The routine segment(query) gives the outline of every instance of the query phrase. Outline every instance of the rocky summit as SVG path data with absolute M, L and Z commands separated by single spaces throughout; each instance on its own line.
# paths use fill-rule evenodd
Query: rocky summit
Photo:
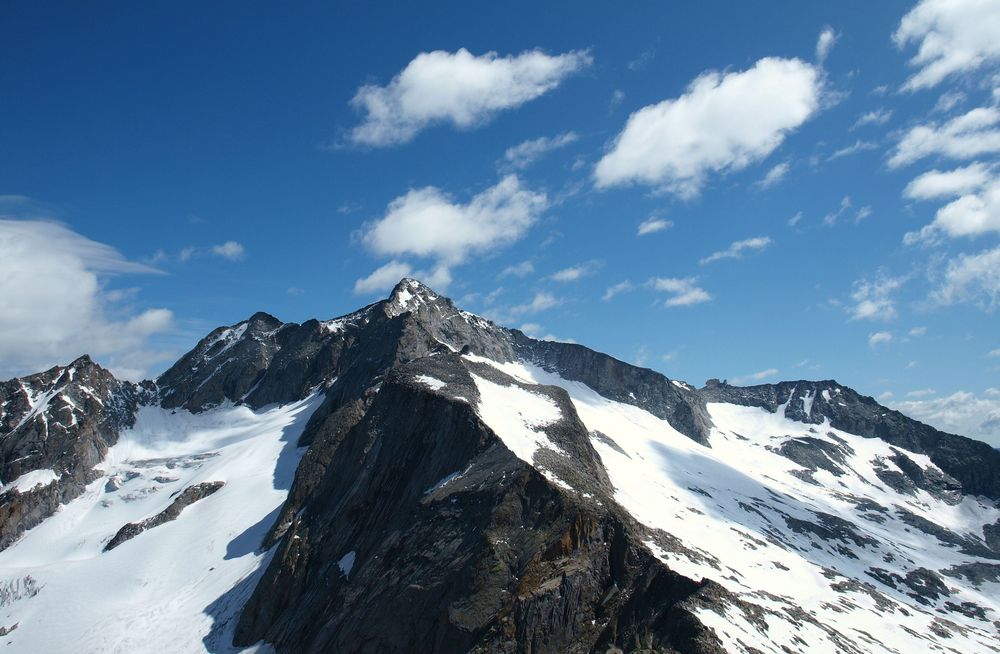
M 921 424 L 830 379 L 737 387 L 712 379 L 701 389 L 575 344 L 537 340 L 464 311 L 415 280 L 403 279 L 386 299 L 339 318 L 286 324 L 265 312 L 212 332 L 154 382 L 122 382 L 85 356 L 64 367 L 0 383 L 0 640 L 10 652 L 595 652 L 963 652 L 1000 652 L 1000 453 L 983 443 Z

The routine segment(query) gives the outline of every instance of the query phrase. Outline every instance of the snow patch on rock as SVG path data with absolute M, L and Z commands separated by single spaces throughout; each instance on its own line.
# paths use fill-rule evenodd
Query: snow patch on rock
M 13 490 L 23 493 L 31 490 L 38 486 L 47 486 L 61 478 L 54 470 L 48 469 L 41 469 L 28 472 L 21 475 L 16 479 L 4 485 L 0 493 L 4 493 Z
M 532 464 L 535 452 L 541 448 L 562 452 L 560 448 L 551 441 L 540 428 L 556 422 L 562 417 L 556 404 L 548 397 L 522 388 L 516 385 L 505 386 L 495 383 L 473 374 L 472 376 L 480 395 L 480 399 L 477 409 L 480 416 L 515 455 L 527 463 Z

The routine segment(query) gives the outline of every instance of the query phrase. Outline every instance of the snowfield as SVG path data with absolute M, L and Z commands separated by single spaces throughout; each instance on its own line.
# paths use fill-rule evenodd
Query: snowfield
M 14 630 L 0 639 L 5 651 L 30 653 L 75 651 L 88 653 L 183 652 L 230 652 L 235 619 L 268 555 L 257 551 L 286 496 L 302 452 L 295 445 L 304 425 L 322 397 L 317 393 L 298 403 L 255 411 L 243 406 L 226 405 L 197 414 L 147 407 L 140 409 L 135 426 L 123 434 L 100 467 L 104 474 L 75 499 L 0 554 L 0 627 Z M 225 481 L 223 489 L 187 507 L 177 519 L 144 532 L 107 553 L 102 549 L 123 525 L 156 515 L 171 503 L 174 495 L 190 485 L 213 481 Z
M 890 488 L 874 473 L 877 466 L 900 471 L 890 459 L 898 451 L 879 439 L 864 438 L 829 427 L 785 419 L 782 405 L 775 414 L 759 408 L 717 403 L 707 405 L 714 427 L 708 448 L 679 433 L 666 422 L 638 407 L 606 399 L 582 383 L 572 382 L 527 363 L 498 363 L 470 354 L 468 360 L 491 365 L 523 384 L 559 385 L 568 392 L 615 487 L 615 499 L 643 524 L 675 536 L 684 546 L 670 550 L 651 540 L 646 545 L 670 567 L 694 579 L 711 578 L 749 603 L 765 608 L 763 623 L 733 606 L 723 615 L 704 610 L 698 617 L 715 629 L 729 652 L 742 652 L 883 652 L 896 654 L 928 650 L 967 653 L 1000 651 L 1000 634 L 992 622 L 1000 617 L 1000 584 L 988 581 L 976 584 L 957 576 L 942 576 L 951 596 L 917 600 L 901 582 L 892 587 L 872 577 L 871 570 L 911 571 L 925 568 L 938 572 L 963 563 L 997 563 L 964 552 L 899 518 L 903 511 L 982 543 L 982 526 L 1000 520 L 1000 509 L 989 500 L 967 496 L 953 504 L 920 490 L 906 495 Z M 533 448 L 547 446 L 530 428 L 554 419 L 545 405 L 517 400 L 532 393 L 515 385 L 505 387 L 474 377 L 480 392 L 479 414 L 516 455 L 532 464 Z M 775 450 L 794 437 L 818 439 L 846 453 L 841 476 L 820 468 L 805 478 L 806 469 Z M 958 606 L 967 601 L 986 610 L 982 619 L 944 608 L 946 601 Z M 928 457 L 908 452 L 907 456 L 923 468 L 935 468 Z M 618 450 L 593 432 L 600 432 L 619 446 Z

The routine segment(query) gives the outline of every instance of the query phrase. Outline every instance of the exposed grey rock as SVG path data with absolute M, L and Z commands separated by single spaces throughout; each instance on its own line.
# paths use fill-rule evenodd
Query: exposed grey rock
M 265 313 L 257 313 L 247 320 L 231 327 L 217 328 L 157 379 L 161 405 L 166 408 L 183 407 L 195 412 L 228 399 L 236 401 L 248 393 L 260 379 L 279 347 L 277 335 L 286 328 L 279 320 Z
M 226 482 L 218 481 L 200 483 L 186 488 L 178 494 L 170 505 L 158 514 L 137 523 L 129 523 L 123 526 L 105 546 L 104 551 L 109 551 L 129 540 L 148 530 L 176 519 L 186 507 L 213 494 L 223 487 Z
M 859 547 L 872 546 L 878 546 L 878 541 L 859 533 L 856 527 L 850 522 L 839 517 L 825 513 L 814 513 L 816 521 L 803 520 L 789 516 L 785 516 L 785 520 L 789 528 L 798 533 L 809 534 L 826 541 L 838 541 Z M 847 555 L 856 558 L 850 550 L 846 550 Z
M 796 463 L 813 472 L 820 469 L 825 470 L 836 476 L 841 476 L 845 474 L 846 458 L 854 453 L 846 444 L 833 443 L 817 438 L 806 437 L 789 439 L 781 445 L 779 452 Z
M 52 469 L 59 478 L 54 482 L 25 491 L 10 490 L 0 495 L 0 549 L 6 548 L 23 533 L 53 513 L 60 504 L 70 501 L 82 493 L 86 485 L 100 475 L 93 467 L 102 461 L 109 447 L 115 444 L 120 432 L 133 424 L 136 406 L 152 401 L 153 387 L 149 382 L 139 385 L 119 381 L 108 371 L 95 363 L 87 356 L 82 356 L 67 366 L 58 366 L 44 372 L 0 383 L 0 479 L 8 483 L 31 471 Z
M 942 571 L 942 574 L 953 577 L 964 577 L 978 587 L 985 582 L 996 582 L 1000 583 L 1000 564 L 974 562 L 976 563 L 959 564 Z
M 984 539 L 988 547 L 993 550 L 1000 552 L 1000 520 L 991 525 L 984 525 L 983 528 Z
M 941 542 L 956 547 L 962 553 L 983 558 L 1000 560 L 1000 552 L 988 546 L 982 541 L 958 534 L 927 519 L 915 514 L 904 508 L 897 506 L 896 511 L 898 516 L 907 524 L 937 538 Z
M 918 568 L 908 572 L 903 579 L 903 583 L 911 590 L 908 594 L 923 604 L 927 604 L 944 596 L 949 596 L 951 592 L 938 574 L 925 568 Z

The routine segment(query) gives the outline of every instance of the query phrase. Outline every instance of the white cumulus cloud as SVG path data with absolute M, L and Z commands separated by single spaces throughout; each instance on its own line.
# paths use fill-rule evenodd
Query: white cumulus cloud
M 367 84 L 359 88 L 352 101 L 353 107 L 364 114 L 363 122 L 352 130 L 350 137 L 356 145 L 387 146 L 408 142 L 421 130 L 435 123 L 449 122 L 459 128 L 468 129 L 487 122 L 498 112 L 515 108 L 554 89 L 569 76 L 590 64 L 592 60 L 586 51 L 574 51 L 558 55 L 549 55 L 539 50 L 526 51 L 518 55 L 502 56 L 492 52 L 477 56 L 462 48 L 455 52 L 437 51 L 420 53 L 386 85 Z
M 968 302 L 974 303 L 987 311 L 993 311 L 1000 302 L 1000 246 L 974 254 L 961 254 L 949 261 L 941 281 L 931 293 L 929 299 L 934 304 L 945 306 Z
M 851 320 L 867 320 L 887 322 L 898 316 L 893 295 L 905 284 L 905 278 L 892 277 L 883 272 L 879 272 L 874 279 L 862 279 L 855 282 L 851 296 L 854 303 L 849 309 Z
M 888 163 L 890 168 L 899 168 L 930 156 L 941 156 L 953 159 L 969 159 L 985 154 L 1000 152 L 1000 109 L 993 107 L 981 107 L 973 109 L 942 124 L 932 123 L 915 126 L 905 133 L 891 153 Z
M 449 268 L 445 266 L 439 266 L 431 270 L 415 270 L 409 263 L 393 260 L 378 268 L 366 277 L 356 280 L 354 287 L 354 293 L 361 295 L 366 295 L 383 292 L 395 286 L 402 278 L 406 277 L 418 279 L 430 287 L 443 290 L 451 283 L 452 279 Z
M 548 205 L 546 194 L 525 189 L 516 175 L 508 175 L 495 185 L 474 196 L 467 204 L 459 203 L 436 187 L 414 189 L 390 202 L 385 215 L 363 229 L 362 242 L 377 255 L 391 257 L 410 255 L 437 259 L 443 266 L 462 264 L 471 254 L 487 252 L 512 243 L 523 237 Z
M 903 193 L 905 198 L 917 200 L 929 200 L 960 196 L 985 186 L 992 178 L 990 167 L 978 162 L 967 166 L 947 171 L 941 171 L 936 169 L 923 173 L 908 184 Z
M 594 173 L 595 184 L 600 188 L 636 183 L 651 185 L 684 197 L 696 196 L 709 173 L 738 170 L 765 158 L 781 145 L 786 135 L 801 125 L 819 110 L 823 76 L 818 68 L 798 59 L 763 58 L 750 70 L 728 73 L 708 72 L 695 79 L 682 96 L 644 107 L 631 115 L 610 149 L 597 164 Z
M 412 268 L 408 263 L 397 261 L 391 261 L 376 269 L 369 276 L 356 280 L 353 291 L 358 294 L 368 294 L 385 290 L 392 287 L 403 278 L 411 276 Z
M 992 232 L 1000 232 L 1000 177 L 991 181 L 978 191 L 967 193 L 938 209 L 933 222 L 916 232 L 909 232 L 904 237 L 904 243 L 912 244 L 922 241 L 935 242 L 941 234 L 954 238 L 963 237 L 973 237 Z
M 902 48 L 912 43 L 918 44 L 918 50 L 909 63 L 919 70 L 905 82 L 903 89 L 911 91 L 933 87 L 953 75 L 975 70 L 1000 60 L 1000 4 L 993 0 L 922 0 L 903 17 L 893 37 L 898 47 Z
M 568 343 L 576 343 L 575 339 L 567 338 L 561 338 L 549 332 L 546 332 L 544 327 L 537 323 L 526 323 L 521 325 L 519 329 L 526 335 L 537 340 L 554 341 Z

